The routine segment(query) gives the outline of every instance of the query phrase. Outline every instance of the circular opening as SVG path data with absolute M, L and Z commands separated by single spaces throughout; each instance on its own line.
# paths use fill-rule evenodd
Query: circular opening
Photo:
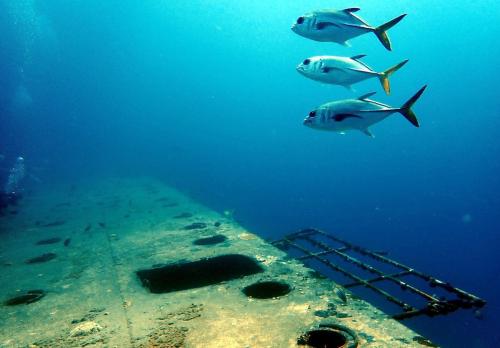
M 279 297 L 287 294 L 291 291 L 291 287 L 288 284 L 274 281 L 267 281 L 253 284 L 246 287 L 242 290 L 245 295 L 249 297 L 260 299 L 266 299 Z
M 344 347 L 347 342 L 346 338 L 341 332 L 332 330 L 312 330 L 300 337 L 297 343 L 300 345 L 306 345 L 310 347 L 319 348 L 339 348 Z

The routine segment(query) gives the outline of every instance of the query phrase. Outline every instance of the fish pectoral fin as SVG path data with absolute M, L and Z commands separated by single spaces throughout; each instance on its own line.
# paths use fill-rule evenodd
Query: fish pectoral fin
M 316 25 L 316 30 L 322 30 L 330 26 L 333 26 L 339 28 L 341 27 L 337 24 L 332 22 L 318 22 Z
M 354 114 L 344 113 L 339 113 L 341 114 L 337 114 L 331 117 L 332 120 L 339 122 L 341 122 L 348 118 L 355 118 L 362 119 L 362 117 L 358 115 Z
M 324 66 L 320 68 L 321 72 L 326 73 L 327 73 L 331 72 L 335 70 L 340 71 L 342 71 L 342 69 L 334 67 L 333 67 Z
M 372 138 L 376 138 L 375 137 L 368 128 L 364 128 L 366 129 L 361 129 L 361 132 L 368 136 Z

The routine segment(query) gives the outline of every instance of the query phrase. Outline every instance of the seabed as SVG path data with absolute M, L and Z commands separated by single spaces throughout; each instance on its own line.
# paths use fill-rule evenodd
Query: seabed
M 204 347 L 254 347 L 258 348 L 303 347 L 424 347 L 431 344 L 416 333 L 346 290 L 346 298 L 339 298 L 337 285 L 296 261 L 226 216 L 209 209 L 161 182 L 153 179 L 115 179 L 85 184 L 53 186 L 27 195 L 18 207 L 11 207 L 8 216 L 0 217 L 0 347 Z

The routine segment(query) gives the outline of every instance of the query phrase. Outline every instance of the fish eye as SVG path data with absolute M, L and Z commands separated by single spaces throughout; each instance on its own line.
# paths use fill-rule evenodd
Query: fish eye
M 316 111 L 312 111 L 309 113 L 309 117 L 315 117 L 316 115 Z
M 303 61 L 303 65 L 308 65 L 310 63 L 310 59 L 306 59 Z
M 302 16 L 297 19 L 297 24 L 302 24 L 304 21 L 304 16 L 303 18 Z

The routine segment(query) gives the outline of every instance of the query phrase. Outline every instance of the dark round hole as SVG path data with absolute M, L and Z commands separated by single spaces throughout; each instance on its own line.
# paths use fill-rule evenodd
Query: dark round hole
M 260 299 L 266 299 L 279 297 L 287 294 L 291 291 L 291 287 L 288 284 L 274 281 L 266 281 L 264 282 L 260 282 L 250 285 L 246 287 L 242 290 L 245 295 L 249 297 Z
M 341 332 L 332 330 L 313 330 L 308 332 L 299 338 L 297 343 L 300 345 L 306 345 L 310 347 L 319 348 L 338 348 L 343 347 L 347 343 L 347 339 Z

